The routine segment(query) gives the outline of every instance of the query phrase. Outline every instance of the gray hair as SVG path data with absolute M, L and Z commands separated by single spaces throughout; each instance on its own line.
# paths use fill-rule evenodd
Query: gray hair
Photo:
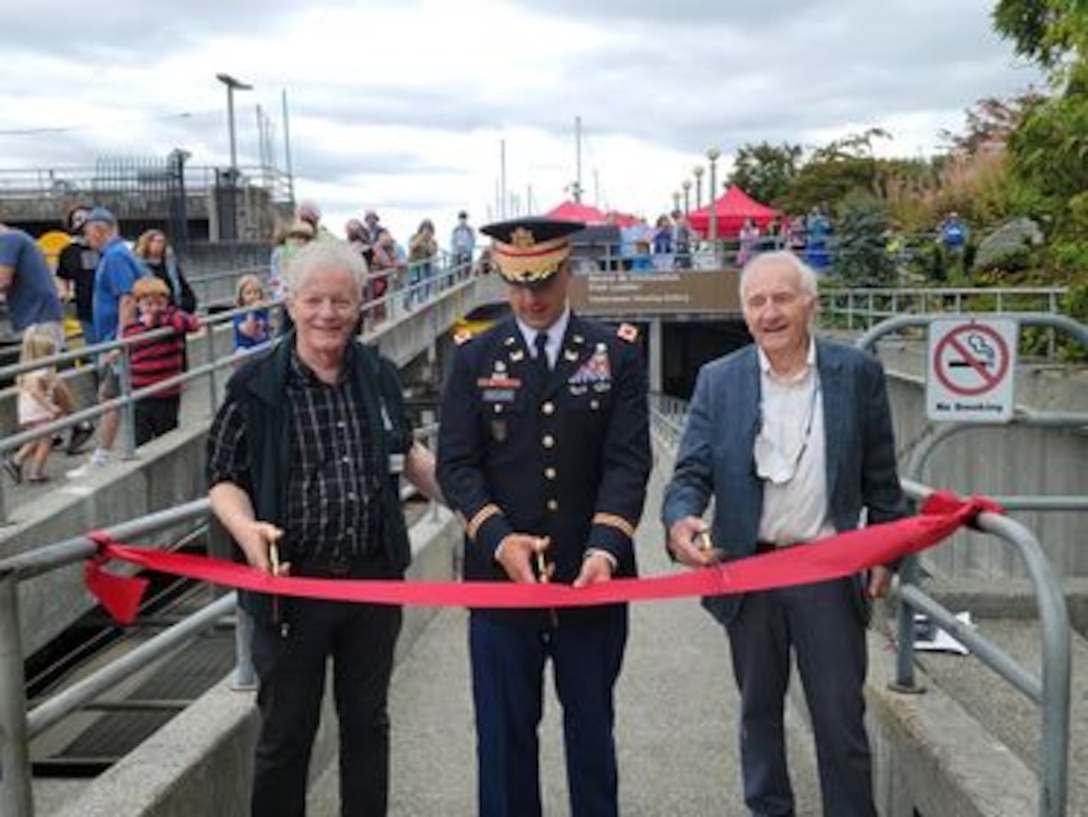
M 366 261 L 358 251 L 346 242 L 338 240 L 317 240 L 305 245 L 290 257 L 285 266 L 283 275 L 287 291 L 292 292 L 301 288 L 310 278 L 323 272 L 335 270 L 346 270 L 352 275 L 356 282 L 361 300 L 368 273 Z
M 815 300 L 818 296 L 818 290 L 817 277 L 815 271 L 793 252 L 788 250 L 779 250 L 758 254 L 746 263 L 741 271 L 738 287 L 742 303 L 746 287 L 752 275 L 766 267 L 782 263 L 791 266 L 799 273 L 800 279 L 801 291 Z

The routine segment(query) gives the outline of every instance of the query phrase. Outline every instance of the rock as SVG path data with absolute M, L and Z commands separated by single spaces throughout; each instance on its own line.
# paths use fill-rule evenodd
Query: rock
M 988 234 L 979 243 L 972 268 L 974 272 L 992 271 L 996 270 L 1010 272 L 1022 270 L 1029 266 L 1032 249 L 1043 243 L 1043 234 L 1037 223 L 1027 217 L 1020 217 L 1004 223 Z

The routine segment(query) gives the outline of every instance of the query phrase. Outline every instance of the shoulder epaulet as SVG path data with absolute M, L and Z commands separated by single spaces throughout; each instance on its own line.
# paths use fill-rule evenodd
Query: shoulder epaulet
M 473 334 L 468 328 L 462 328 L 455 333 L 453 337 L 454 343 L 459 346 L 468 342 L 473 338 Z
M 639 332 L 637 327 L 628 323 L 622 323 L 617 330 L 617 335 L 620 339 L 630 343 L 636 342 Z

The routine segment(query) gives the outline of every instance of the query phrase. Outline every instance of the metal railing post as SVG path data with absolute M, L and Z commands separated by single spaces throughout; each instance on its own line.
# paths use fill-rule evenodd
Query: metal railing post
M 33 817 L 32 779 L 29 755 L 25 689 L 17 594 L 17 577 L 11 571 L 0 574 L 0 812 L 7 817 Z
M 914 668 L 915 661 L 914 634 L 914 610 L 898 593 L 896 603 L 896 634 L 897 642 L 895 679 L 889 684 L 889 688 L 902 693 L 920 693 L 925 691 L 924 687 L 916 684 Z M 898 572 L 898 579 L 900 587 L 918 584 L 919 560 L 915 554 L 903 559 Z
M 4 485 L 4 481 L 0 479 L 0 525 L 7 524 L 8 520 L 7 495 Z M 9 456 L 9 452 L 1 452 L 0 456 Z
M 258 680 L 252 658 L 252 640 L 254 628 L 253 617 L 238 603 L 235 612 L 235 667 L 232 674 L 231 688 L 237 691 L 250 691 L 256 689 L 258 685 Z
M 211 414 L 214 415 L 218 407 L 217 371 L 213 365 L 208 372 L 208 387 Z M 205 333 L 207 349 L 207 357 L 209 364 L 215 364 L 216 359 L 215 350 L 214 326 L 206 326 Z
M 120 394 L 125 399 L 120 409 L 122 413 L 122 420 L 120 432 L 122 441 L 122 458 L 128 460 L 136 458 L 135 429 L 135 403 L 132 399 L 131 361 L 130 357 L 132 346 L 126 346 L 121 348 L 120 371 Z

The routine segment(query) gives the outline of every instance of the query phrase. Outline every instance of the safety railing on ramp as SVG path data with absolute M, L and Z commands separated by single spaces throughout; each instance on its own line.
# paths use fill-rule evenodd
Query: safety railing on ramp
M 0 813 L 7 817 L 33 817 L 32 772 L 29 749 L 30 741 L 72 713 L 81 709 L 162 657 L 182 649 L 186 644 L 236 611 L 236 593 L 228 593 L 28 711 L 25 691 L 24 666 L 18 595 L 18 583 L 94 558 L 99 546 L 89 536 L 81 535 L 48 545 L 0 561 Z M 209 517 L 210 500 L 203 498 L 104 529 L 101 533 L 116 541 L 142 539 Z M 236 638 L 236 677 L 245 682 L 252 666 L 247 640 Z M 416 429 L 416 437 L 433 449 L 438 427 L 433 424 Z M 409 484 L 402 487 L 402 499 L 409 499 L 416 491 Z M 438 508 L 432 499 L 428 513 L 433 516 Z
M 118 440 L 121 459 L 129 460 L 137 456 L 133 417 L 136 402 L 172 388 L 202 380 L 206 382 L 210 413 L 214 413 L 220 402 L 218 375 L 238 365 L 243 359 L 275 343 L 275 339 L 263 345 L 236 352 L 224 333 L 230 331 L 235 318 L 252 311 L 254 307 L 239 307 L 203 317 L 201 329 L 192 335 L 193 349 L 203 350 L 204 363 L 191 366 L 183 373 L 138 390 L 133 387 L 130 361 L 133 348 L 175 334 L 173 329 L 165 328 L 118 340 L 76 348 L 50 357 L 0 368 L 0 382 L 10 382 L 23 373 L 53 365 L 67 375 L 97 359 L 116 357 L 119 371 L 119 396 L 95 403 L 54 420 L 0 437 L 0 458 L 4 458 L 28 442 L 62 433 L 79 424 L 97 420 L 107 412 L 120 411 L 123 420 Z M 363 340 L 377 345 L 400 366 L 460 316 L 478 304 L 472 294 L 485 281 L 456 266 L 436 265 L 432 274 L 413 283 L 391 287 L 382 297 L 370 299 L 363 307 L 360 324 Z M 0 524 L 8 521 L 10 508 L 4 481 L 0 479 Z M 282 308 L 278 302 L 266 305 L 274 318 Z

